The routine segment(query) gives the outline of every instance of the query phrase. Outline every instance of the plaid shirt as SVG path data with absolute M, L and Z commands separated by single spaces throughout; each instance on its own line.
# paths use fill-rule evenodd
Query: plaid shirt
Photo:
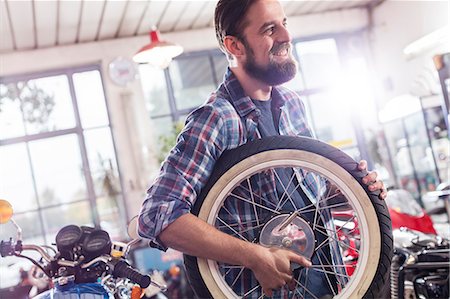
M 147 196 L 140 211 L 139 222 L 139 234 L 143 237 L 150 239 L 161 249 L 165 249 L 164 245 L 156 237 L 170 224 L 185 213 L 189 213 L 197 197 L 213 171 L 215 163 L 224 151 L 235 148 L 249 141 L 260 138 L 258 130 L 258 120 L 260 113 L 250 98 L 246 96 L 239 82 L 232 72 L 228 69 L 223 82 L 204 104 L 189 115 L 184 128 L 178 138 L 177 143 L 163 163 L 159 175 L 147 192 Z M 294 92 L 283 87 L 276 86 L 272 90 L 272 98 L 277 108 L 281 110 L 279 125 L 280 135 L 303 136 L 313 137 L 312 132 L 307 124 L 305 108 L 298 95 Z
M 167 249 L 158 239 L 158 235 L 171 223 L 184 214 L 189 213 L 203 187 L 207 183 L 216 162 L 224 151 L 235 148 L 247 142 L 261 137 L 258 127 L 260 112 L 250 98 L 246 96 L 239 82 L 232 72 L 228 69 L 223 82 L 206 103 L 194 111 L 188 116 L 185 127 L 178 137 L 177 143 L 163 163 L 160 173 L 148 191 L 139 215 L 139 234 L 143 237 L 151 239 L 155 247 L 163 250 Z M 314 137 L 307 123 L 305 107 L 298 95 L 286 88 L 277 86 L 272 88 L 272 98 L 275 109 L 279 109 L 279 131 L 281 135 Z M 254 213 L 229 196 L 219 214 L 220 218 L 230 223 L 235 222 L 241 227 L 247 240 L 256 240 L 258 232 L 254 230 L 246 230 L 241 223 L 254 223 Z M 326 184 L 318 176 L 298 169 L 294 169 L 303 192 L 310 202 L 316 203 L 327 190 Z M 280 200 L 276 188 L 274 171 L 265 175 L 257 174 L 251 179 L 252 190 L 259 190 L 260 194 L 259 198 L 264 198 L 264 203 L 276 206 Z M 255 286 L 257 282 L 250 270 L 245 269 L 238 283 L 234 282 L 234 289 L 238 294 L 242 294 Z M 299 293 L 282 289 L 274 293 L 275 298 L 310 297 Z M 239 273 L 239 269 L 226 270 L 220 269 L 226 280 L 231 284 Z M 316 280 L 318 284 L 318 292 L 328 292 L 320 281 L 325 278 L 318 272 L 314 271 L 309 280 Z M 329 212 L 323 209 L 321 219 L 329 231 L 334 229 Z M 249 186 L 241 185 L 232 192 L 248 198 Z M 288 212 L 305 206 L 303 197 L 295 201 L 296 207 L 288 207 Z M 333 259 L 340 259 L 338 244 L 331 244 Z M 323 250 L 319 250 L 313 260 L 313 264 L 318 264 L 318 255 L 327 258 Z M 261 289 L 251 294 L 250 298 L 258 298 L 261 294 Z M 230 234 L 234 233 L 222 226 L 221 230 Z M 215 223 L 216 227 L 220 227 L 220 223 Z M 341 272 L 340 268 L 335 270 Z

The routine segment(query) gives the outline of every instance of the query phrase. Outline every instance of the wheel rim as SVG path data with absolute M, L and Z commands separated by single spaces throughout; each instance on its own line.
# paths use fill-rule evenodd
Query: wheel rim
M 223 210 L 233 191 L 244 181 L 256 174 L 273 168 L 288 167 L 297 167 L 315 173 L 338 187 L 350 205 L 355 215 L 330 234 L 328 243 L 338 243 L 343 255 L 345 248 L 351 248 L 358 253 L 358 259 L 353 275 L 343 274 L 349 279 L 346 283 L 333 292 L 334 298 L 361 298 L 369 287 L 374 276 L 381 249 L 381 240 L 378 223 L 375 211 L 367 195 L 356 180 L 342 167 L 330 160 L 316 154 L 300 150 L 271 150 L 254 155 L 240 162 L 227 171 L 216 183 L 205 198 L 199 213 L 199 218 L 217 227 L 219 213 Z M 259 297 L 261 290 L 257 285 L 246 292 L 237 294 L 231 286 L 230 279 L 226 277 L 230 270 L 224 269 L 239 269 L 239 275 L 243 276 L 243 267 L 233 268 L 227 265 L 210 260 L 198 259 L 198 264 L 201 276 L 214 298 L 227 298 L 252 297 Z M 344 231 L 345 225 L 358 222 L 359 232 L 355 237 L 355 231 L 352 232 L 353 236 L 360 241 L 359 246 L 349 246 L 339 239 L 337 233 Z M 331 272 L 327 269 L 333 269 L 334 277 L 341 277 L 343 267 L 349 267 L 345 263 L 327 262 L 320 261 L 319 265 L 315 265 L 306 272 L 308 276 L 308 271 Z M 315 295 L 310 293 L 298 277 L 297 282 L 298 288 L 290 295 L 301 298 L 308 293 L 312 299 Z M 253 199 L 253 207 L 262 208 L 255 204 L 254 196 L 249 198 L 237 199 L 250 205 Z M 269 209 L 276 215 L 280 214 L 281 206 L 276 209 Z M 333 210 L 339 206 L 330 204 L 325 208 Z M 313 207 L 317 211 L 323 207 L 320 203 Z M 312 208 L 306 205 L 302 211 Z M 333 218 L 333 226 L 336 226 L 336 219 Z M 315 229 L 320 230 L 318 223 Z M 250 181 L 247 186 L 251 187 Z M 329 280 L 328 284 L 333 285 Z

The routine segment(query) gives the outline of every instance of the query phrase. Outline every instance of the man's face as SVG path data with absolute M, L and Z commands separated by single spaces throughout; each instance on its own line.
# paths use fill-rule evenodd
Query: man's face
M 297 71 L 297 64 L 292 55 L 292 47 L 290 35 L 286 28 L 286 18 L 283 9 L 278 1 L 270 0 L 260 0 L 253 4 L 247 13 L 246 18 L 248 24 L 244 29 L 242 42 L 245 48 L 245 59 L 243 63 L 244 70 L 252 77 L 271 86 L 275 86 L 286 82 L 294 78 Z

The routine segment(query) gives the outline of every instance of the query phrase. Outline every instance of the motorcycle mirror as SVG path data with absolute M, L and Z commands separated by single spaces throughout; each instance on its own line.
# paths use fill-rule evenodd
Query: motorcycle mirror
M 132 240 L 139 239 L 140 239 L 140 237 L 137 232 L 138 220 L 138 216 L 136 215 L 129 221 L 127 231 L 128 235 Z
M 8 222 L 12 217 L 13 213 L 13 209 L 11 205 L 8 201 L 1 199 L 0 200 L 0 224 L 4 224 Z

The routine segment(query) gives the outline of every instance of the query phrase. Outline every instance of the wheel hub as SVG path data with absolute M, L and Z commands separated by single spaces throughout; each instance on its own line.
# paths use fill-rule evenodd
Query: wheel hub
M 267 247 L 281 247 L 292 251 L 309 259 L 311 259 L 314 251 L 315 239 L 313 231 L 308 222 L 296 214 L 282 214 L 276 216 L 267 222 L 261 231 L 260 238 L 260 244 Z

